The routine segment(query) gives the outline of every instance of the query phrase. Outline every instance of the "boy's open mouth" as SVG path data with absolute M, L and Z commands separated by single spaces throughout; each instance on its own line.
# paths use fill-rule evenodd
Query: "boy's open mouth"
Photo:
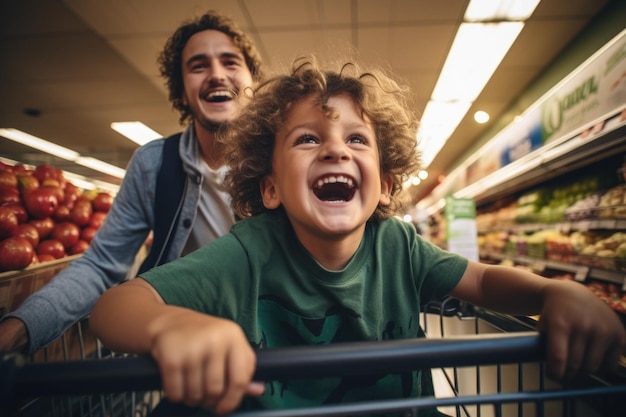
M 317 198 L 326 202 L 346 202 L 352 199 L 356 190 L 355 181 L 350 177 L 343 175 L 329 175 L 318 179 L 313 186 L 313 191 Z

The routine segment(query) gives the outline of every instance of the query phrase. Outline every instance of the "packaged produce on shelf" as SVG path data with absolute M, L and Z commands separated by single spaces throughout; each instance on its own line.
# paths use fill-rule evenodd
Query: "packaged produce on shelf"
M 605 283 L 591 279 L 590 281 L 583 283 L 586 287 L 603 301 L 609 305 L 612 309 L 621 314 L 626 314 L 626 292 L 622 291 L 618 286 L 612 283 Z M 574 280 L 574 276 L 571 274 L 563 274 L 550 277 L 553 279 Z
M 598 216 L 602 218 L 607 218 L 622 219 L 626 218 L 626 185 L 621 185 L 611 189 L 602 195 L 598 204 Z
M 626 232 L 615 232 L 603 237 L 592 240 L 579 251 L 579 263 L 586 265 L 614 271 L 626 272 Z
M 576 202 L 565 210 L 565 219 L 569 221 L 575 221 L 585 219 L 592 219 L 596 217 L 597 208 L 599 205 L 601 197 L 604 194 L 601 192 L 596 192 Z
M 573 245 L 569 235 L 561 232 L 557 232 L 546 237 L 546 255 L 547 259 L 560 262 L 575 263 L 577 262 L 577 253 Z
M 96 190 L 83 190 L 66 180 L 61 170 L 48 164 L 43 164 L 31 169 L 21 164 L 11 165 L 0 163 L 0 272 L 23 269 L 35 264 L 49 261 L 84 252 L 109 211 L 114 197 L 109 193 Z

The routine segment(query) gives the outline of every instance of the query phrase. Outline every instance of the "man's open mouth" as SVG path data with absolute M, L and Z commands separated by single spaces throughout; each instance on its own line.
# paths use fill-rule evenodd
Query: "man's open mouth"
M 351 178 L 344 175 L 329 175 L 318 179 L 313 186 L 313 191 L 317 198 L 326 202 L 346 202 L 352 199 L 356 191 L 355 181 Z
M 235 95 L 234 94 L 231 90 L 221 90 L 219 91 L 214 91 L 205 96 L 205 100 L 212 103 L 216 103 L 228 101 L 233 100 Z

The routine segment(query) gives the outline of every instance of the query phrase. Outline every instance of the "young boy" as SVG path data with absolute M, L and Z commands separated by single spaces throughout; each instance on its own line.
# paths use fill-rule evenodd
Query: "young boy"
M 109 290 L 97 304 L 91 315 L 91 326 L 106 345 L 117 351 L 152 354 L 160 366 L 165 394 L 170 400 L 210 408 L 221 414 L 237 408 L 246 394 L 246 402 L 267 409 L 420 395 L 420 373 L 409 371 L 404 375 L 380 375 L 369 378 L 332 378 L 265 385 L 251 380 L 255 367 L 255 349 L 337 342 L 409 338 L 418 337 L 420 305 L 446 294 L 508 314 L 541 314 L 540 329 L 547 335 L 549 371 L 558 378 L 614 367 L 626 342 L 625 330 L 616 315 L 581 284 L 547 279 L 515 268 L 484 265 L 441 250 L 416 234 L 413 226 L 391 217 L 398 204 L 398 194 L 405 176 L 420 168 L 415 137 L 416 127 L 407 93 L 382 72 L 360 73 L 355 65 L 344 65 L 339 72 L 323 72 L 313 61 L 297 60 L 290 75 L 276 77 L 260 86 L 224 141 L 232 168 L 226 182 L 236 212 L 242 219 L 229 234 L 176 261 L 154 269 L 129 282 Z

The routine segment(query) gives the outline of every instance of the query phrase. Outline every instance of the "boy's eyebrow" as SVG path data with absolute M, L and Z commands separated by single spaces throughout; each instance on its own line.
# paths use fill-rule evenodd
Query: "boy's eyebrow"
M 289 130 L 284 133 L 285 137 L 289 136 L 293 131 L 302 128 L 314 130 L 317 126 L 317 122 L 306 122 L 293 126 L 289 127 Z M 369 131 L 373 132 L 373 127 L 364 122 L 354 122 L 346 125 L 346 130 L 359 129 L 365 129 Z

